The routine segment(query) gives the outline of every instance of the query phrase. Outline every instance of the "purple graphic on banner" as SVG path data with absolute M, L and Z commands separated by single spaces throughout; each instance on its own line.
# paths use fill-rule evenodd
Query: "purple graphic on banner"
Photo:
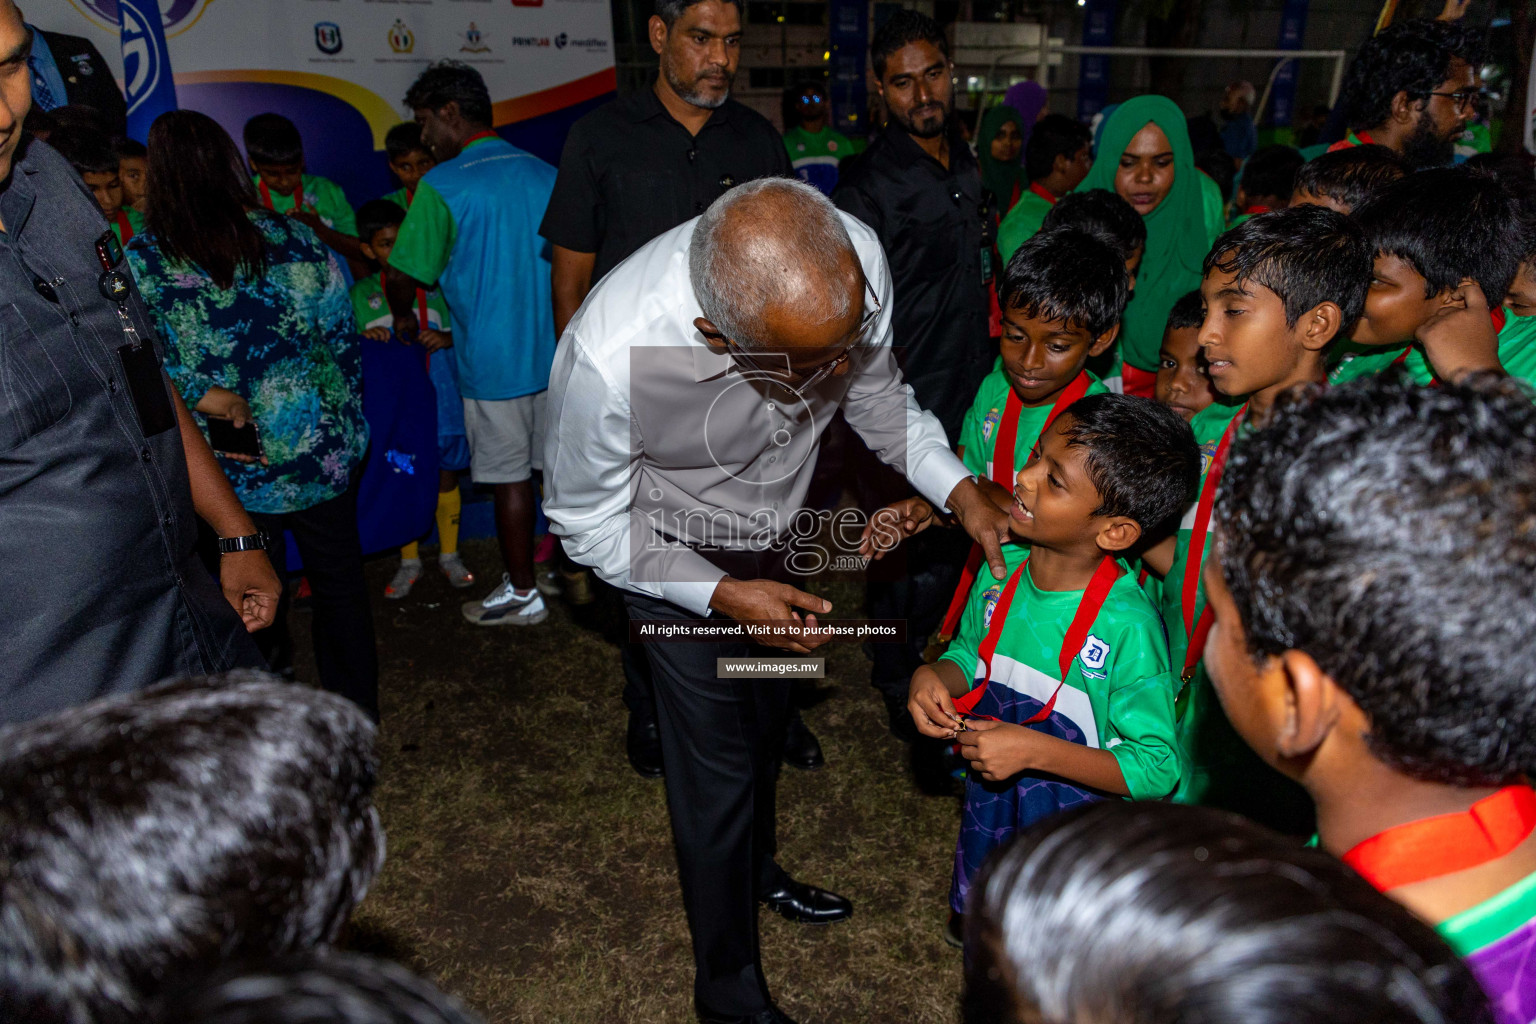
M 159 5 L 165 30 L 172 30 L 201 12 L 212 0 L 160 0 Z M 88 10 L 111 23 L 117 23 L 119 19 L 119 6 L 116 0 L 79 0 Z

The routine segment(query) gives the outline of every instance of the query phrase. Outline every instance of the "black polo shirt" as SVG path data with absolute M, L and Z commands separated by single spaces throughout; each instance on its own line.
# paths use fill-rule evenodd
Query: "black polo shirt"
M 940 418 L 952 443 L 957 443 L 962 421 L 996 355 L 988 330 L 991 251 L 998 217 L 989 193 L 983 192 L 977 160 L 957 133 L 951 136 L 949 168 L 927 154 L 901 127 L 892 122 L 859 157 L 841 163 L 833 203 L 873 227 L 886 253 L 893 281 L 892 342 L 919 404 Z
M 201 674 L 263 663 L 237 615 L 194 553 L 197 530 L 182 439 L 175 425 L 145 436 L 117 350 L 126 340 L 116 308 L 97 289 L 102 270 L 93 245 L 109 229 L 93 199 L 61 156 L 42 143 L 27 139 L 9 181 L 0 184 L 0 490 L 0 563 L 6 571 L 0 592 L 0 721 L 21 721 L 106 694 L 139 689 L 167 676 Z M 126 304 L 137 334 L 160 355 L 162 351 L 136 294 Z
M 573 125 L 562 153 L 557 179 L 539 233 L 553 244 L 577 252 L 596 253 L 593 283 L 652 238 L 698 215 L 731 186 L 762 177 L 791 175 L 792 168 L 782 137 L 762 115 L 729 98 L 694 136 L 669 114 L 651 87 L 615 100 L 587 114 Z

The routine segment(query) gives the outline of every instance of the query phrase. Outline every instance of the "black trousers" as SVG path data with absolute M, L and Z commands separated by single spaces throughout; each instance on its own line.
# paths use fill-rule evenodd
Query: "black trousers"
M 637 645 L 650 670 L 666 773 L 665 783 L 684 903 L 691 932 L 696 966 L 695 997 L 699 1007 L 723 1015 L 749 1015 L 769 1006 L 769 995 L 760 964 L 757 919 L 757 894 L 777 888 L 786 876 L 776 862 L 776 790 L 791 683 L 767 678 L 735 681 L 717 678 L 716 658 L 781 654 L 744 641 L 711 643 L 660 642 Z M 626 593 L 626 607 L 632 621 L 662 621 L 697 618 L 693 613 L 657 599 Z
M 258 529 L 272 537 L 270 557 L 280 579 L 286 579 L 286 547 L 282 532 L 291 530 L 311 587 L 313 615 L 313 644 L 320 686 L 355 702 L 374 719 L 378 719 L 378 658 L 371 610 L 363 570 L 363 559 L 357 521 L 357 479 L 343 495 L 301 511 L 280 514 L 252 513 Z M 287 617 L 289 604 L 286 585 L 273 627 L 254 634 L 270 662 L 283 647 L 289 646 Z

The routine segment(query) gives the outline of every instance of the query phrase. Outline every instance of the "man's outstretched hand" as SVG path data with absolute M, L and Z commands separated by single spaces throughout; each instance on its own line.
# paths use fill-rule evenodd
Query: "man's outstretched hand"
M 727 576 L 719 580 L 710 602 L 711 609 L 736 621 L 760 621 L 796 627 L 783 635 L 753 638 L 756 642 L 796 653 L 807 653 L 829 640 L 831 635 L 818 629 L 816 614 L 828 614 L 833 609 L 830 602 L 786 584 L 764 579 L 740 580 Z M 802 616 L 797 608 L 807 613 Z
M 1003 579 L 1008 574 L 1000 546 L 1011 539 L 1008 523 L 1008 515 L 993 502 L 971 477 L 967 477 L 956 485 L 945 503 L 963 528 L 981 548 L 994 578 Z
M 858 552 L 862 558 L 879 560 L 896 548 L 901 542 L 925 530 L 937 521 L 935 512 L 931 504 L 921 497 L 911 497 L 887 505 L 876 512 L 862 532 Z

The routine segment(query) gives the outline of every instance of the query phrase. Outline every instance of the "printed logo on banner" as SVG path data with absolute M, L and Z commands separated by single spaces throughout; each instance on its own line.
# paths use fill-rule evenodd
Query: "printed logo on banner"
M 513 36 L 511 42 L 514 47 L 547 47 L 551 46 L 551 39 L 547 37 Z
M 341 52 L 343 45 L 341 30 L 339 25 L 333 22 L 317 22 L 314 27 L 316 47 L 323 53 L 327 55 L 334 55 Z
M 471 22 L 466 32 L 461 34 L 466 44 L 460 47 L 460 52 L 475 53 L 490 53 L 492 48 L 484 44 L 483 35 L 475 23 Z
M 409 54 L 413 52 L 415 44 L 414 32 L 402 21 L 397 18 L 388 33 L 388 40 L 393 52 L 397 54 Z
M 136 6 L 142 0 L 122 0 L 119 7 L 123 20 L 121 31 L 121 42 L 124 61 L 126 88 L 130 112 L 155 92 L 163 72 L 162 52 L 150 34 L 143 15 Z
M 162 24 L 167 35 L 174 34 L 172 30 L 179 27 L 187 28 L 200 17 L 204 10 L 214 0 L 161 0 Z M 79 4 L 85 8 L 87 13 L 101 18 L 111 29 L 117 30 L 119 21 L 117 0 L 78 0 Z
M 606 50 L 608 46 L 608 40 L 598 37 L 591 37 L 580 39 L 570 39 L 566 33 L 561 33 L 554 38 L 554 44 L 557 49 L 564 49 L 568 47 L 577 50 Z
M 557 35 L 554 40 L 554 43 L 557 49 L 564 49 L 567 44 L 567 35 L 562 32 Z

